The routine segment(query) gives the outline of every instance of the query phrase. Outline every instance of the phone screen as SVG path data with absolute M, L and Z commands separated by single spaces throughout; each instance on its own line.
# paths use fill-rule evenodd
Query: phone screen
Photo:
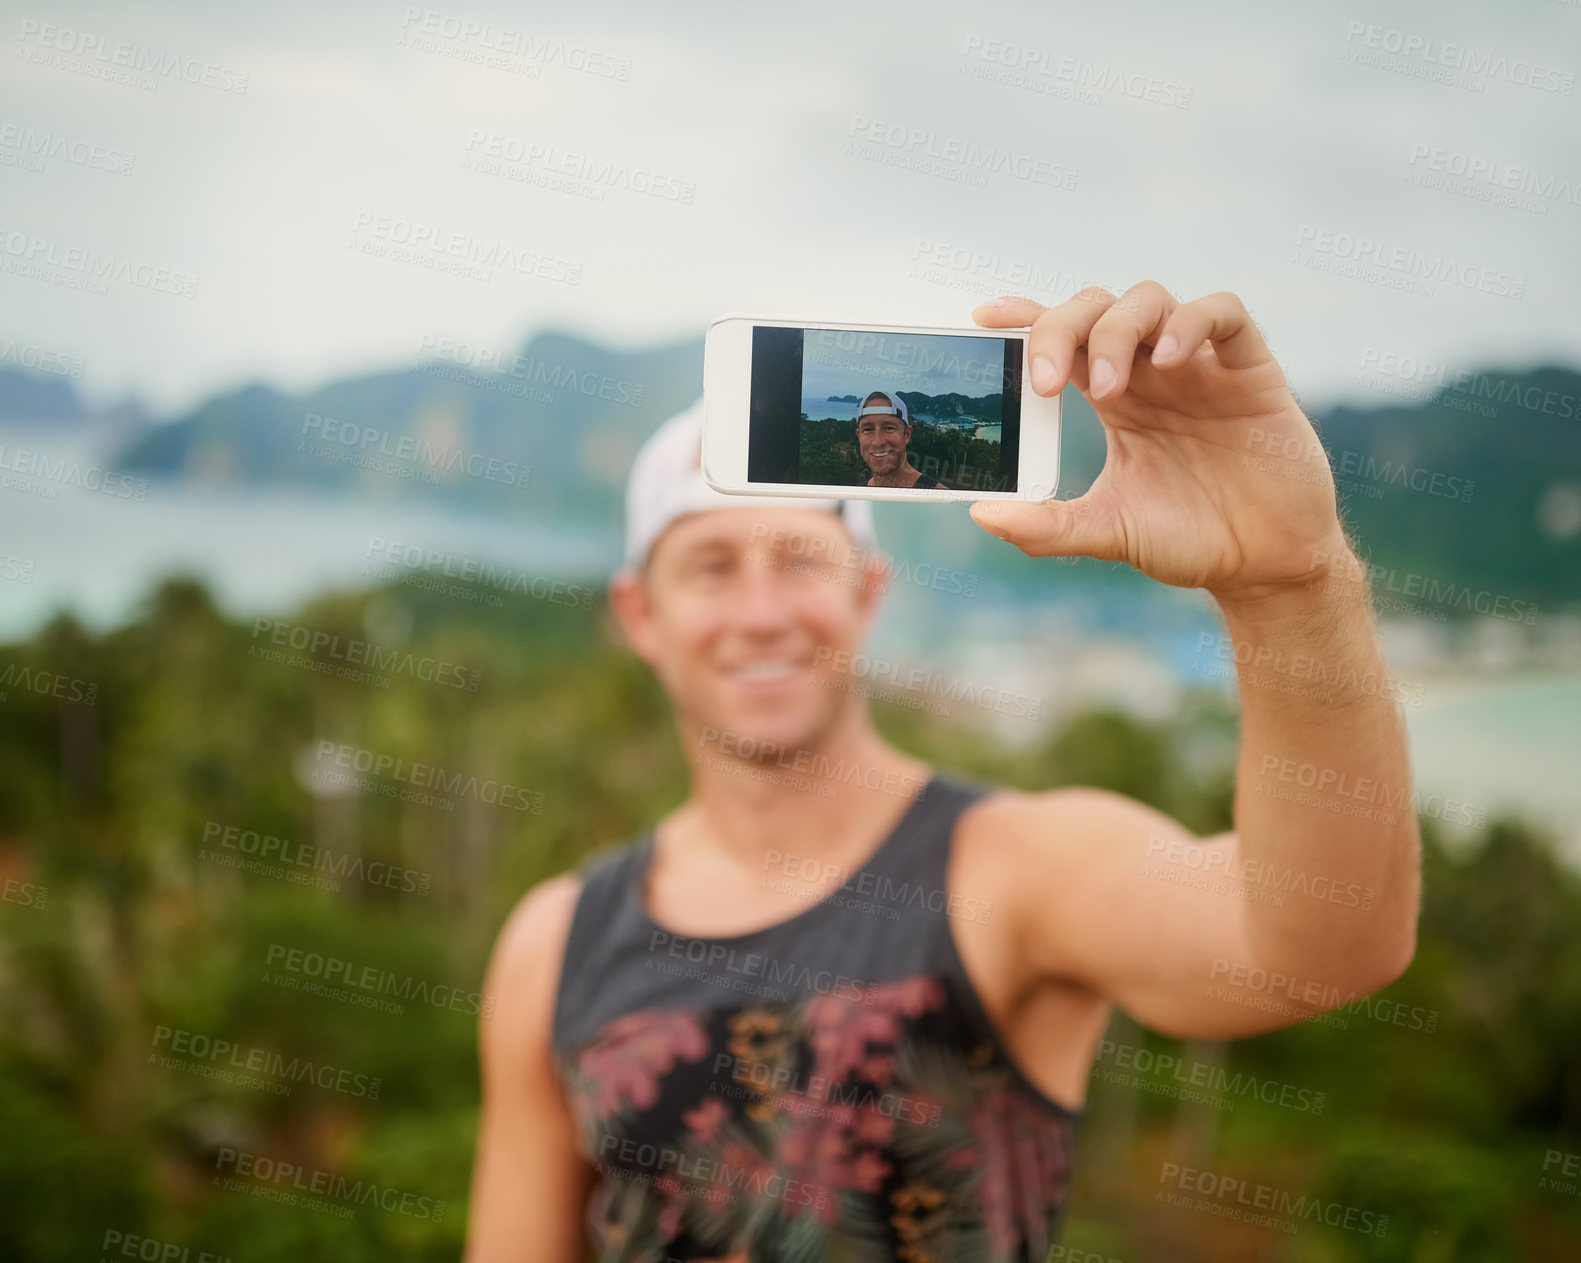
M 1019 463 L 1023 336 L 981 337 L 886 330 L 826 329 L 753 325 L 747 482 L 909 488 L 923 495 L 934 489 L 1016 492 Z

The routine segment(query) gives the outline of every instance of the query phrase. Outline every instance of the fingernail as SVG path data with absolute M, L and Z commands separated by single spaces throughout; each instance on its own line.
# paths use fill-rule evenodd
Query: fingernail
M 1178 353 L 1179 347 L 1178 339 L 1171 334 L 1161 338 L 1154 348 L 1152 358 L 1153 362 L 1166 361 Z
M 1112 387 L 1117 379 L 1115 368 L 1105 359 L 1099 358 L 1092 362 L 1090 369 L 1090 377 L 1091 393 L 1096 397 L 1101 397 Z
M 1031 379 L 1033 388 L 1037 393 L 1045 394 L 1053 389 L 1056 379 L 1054 367 L 1051 361 L 1045 356 L 1034 356 L 1031 365 Z
M 1005 297 L 999 296 L 977 304 L 974 310 L 1004 306 L 1006 302 Z

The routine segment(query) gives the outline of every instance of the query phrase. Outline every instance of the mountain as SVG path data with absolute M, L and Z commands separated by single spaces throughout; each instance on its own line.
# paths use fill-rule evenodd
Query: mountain
M 1465 373 L 1420 401 L 1363 410 L 1340 406 L 1325 410 L 1318 419 L 1320 434 L 1340 488 L 1347 522 L 1373 564 L 1394 569 L 1396 584 L 1451 581 L 1548 606 L 1581 600 L 1581 374 L 1555 366 L 1526 371 Z
M 587 522 L 618 520 L 621 487 L 638 443 L 664 418 L 695 400 L 701 391 L 702 339 L 636 352 L 617 351 L 562 332 L 544 332 L 532 339 L 501 368 L 477 369 L 455 359 L 432 358 L 411 367 L 336 381 L 304 394 L 288 394 L 259 383 L 216 397 L 185 416 L 142 436 L 117 455 L 117 466 L 129 472 L 212 485 L 263 484 L 299 486 L 378 499 L 438 501 L 480 507 L 512 516 Z
M 30 424 L 42 423 L 75 425 L 93 422 L 130 432 L 147 426 L 150 420 L 139 400 L 129 398 L 107 408 L 90 408 L 82 399 L 73 383 L 81 372 L 81 361 L 67 361 L 56 357 L 56 361 L 67 364 L 68 371 L 0 368 L 0 424 L 18 422 Z M 16 360 L 15 343 L 0 338 L 0 364 Z
M 998 391 L 986 395 L 974 396 L 953 392 L 934 395 L 911 391 L 896 391 L 911 413 L 943 421 L 952 421 L 958 418 L 973 420 L 981 424 L 995 424 L 1000 422 L 1003 414 L 1003 394 Z
M 531 337 L 506 371 L 479 371 L 443 358 L 338 381 L 300 395 L 257 384 L 217 396 L 182 418 L 137 432 L 113 462 L 127 472 L 213 486 L 273 485 L 320 489 L 327 494 L 430 503 L 619 531 L 622 487 L 637 445 L 665 418 L 696 400 L 702 381 L 702 338 L 631 352 L 554 330 Z M 1410 400 L 1381 395 L 1378 408 L 1339 406 L 1311 410 L 1340 487 L 1344 516 L 1361 552 L 1401 586 L 1451 582 L 1552 608 L 1577 601 L 1581 579 L 1581 373 L 1551 365 L 1530 370 L 1468 374 Z M 1052 570 L 970 525 L 963 506 L 884 504 L 875 505 L 881 536 L 898 557 L 1037 591 L 1088 576 L 1118 583 L 1126 570 L 1092 562 Z M 1065 395 L 1060 497 L 1071 498 L 1085 491 L 1104 464 L 1103 432 L 1086 400 L 1073 390 Z M 68 381 L 0 369 L 0 415 L 78 417 L 84 411 Z M 506 468 L 530 471 L 524 486 L 505 477 Z
M 86 419 L 88 414 L 68 376 L 29 370 L 0 368 L 0 419 L 23 419 L 31 421 L 63 421 L 74 422 Z

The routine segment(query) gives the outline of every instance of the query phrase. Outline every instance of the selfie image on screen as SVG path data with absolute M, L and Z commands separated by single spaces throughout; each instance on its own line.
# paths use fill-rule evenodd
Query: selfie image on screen
M 748 481 L 929 490 L 1015 491 L 1019 449 L 1021 343 L 1016 339 L 869 330 L 831 330 L 758 326 L 754 329 Z

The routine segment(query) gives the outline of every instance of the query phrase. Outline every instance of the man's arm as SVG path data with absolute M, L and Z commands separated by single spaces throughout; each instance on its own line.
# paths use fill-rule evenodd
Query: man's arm
M 1234 661 L 1277 663 L 1308 681 L 1316 674 L 1332 683 L 1304 694 L 1285 673 L 1247 665 L 1241 684 L 1243 732 L 1235 801 L 1235 831 L 1200 840 L 1159 811 L 1119 795 L 1087 789 L 1005 796 L 985 830 L 1007 839 L 1019 872 L 1010 892 L 1011 915 L 1027 959 L 1037 974 L 1079 981 L 1155 1031 L 1180 1038 L 1235 1038 L 1280 1028 L 1383 987 L 1403 973 L 1414 952 L 1420 851 L 1404 734 L 1388 690 L 1364 586 L 1338 579 L 1323 581 L 1298 601 L 1225 611 Z
M 1403 973 L 1415 951 L 1420 851 L 1405 737 L 1379 646 L 1364 572 L 1343 538 L 1327 457 L 1255 325 L 1236 296 L 1224 292 L 1182 305 L 1157 283 L 1143 282 L 1121 298 L 1093 289 L 1054 309 L 1019 298 L 974 313 L 980 324 L 1031 326 L 1032 386 L 1050 395 L 1070 381 L 1087 394 L 1105 428 L 1109 456 L 1089 492 L 1067 502 L 973 504 L 973 519 L 1030 554 L 1119 559 L 1167 584 L 1208 590 L 1226 620 L 1222 662 L 1237 664 L 1243 710 L 1233 833 L 1200 842 L 1157 811 L 1116 795 L 1087 791 L 1004 796 L 993 822 L 1026 875 L 1009 896 L 1014 934 L 1035 975 L 1072 979 L 1113 1000 L 1149 1027 L 1180 1037 L 1231 1037 L 1284 1026 L 1382 987 Z
M 575 1149 L 575 1128 L 551 1060 L 551 1034 L 555 996 L 564 948 L 581 883 L 574 875 L 561 875 L 542 884 L 525 896 L 503 927 L 486 976 L 483 993 L 495 1002 L 492 1015 L 479 1021 L 483 1099 L 465 1259 L 470 1263 L 582 1263 L 587 1254 L 582 1222 L 593 1173 Z

